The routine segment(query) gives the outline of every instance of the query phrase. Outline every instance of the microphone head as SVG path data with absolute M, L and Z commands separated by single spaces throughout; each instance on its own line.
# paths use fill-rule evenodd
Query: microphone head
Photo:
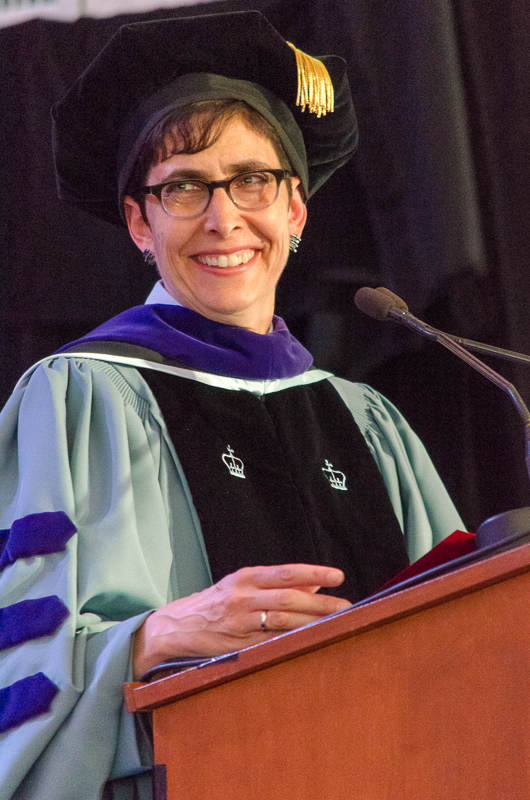
M 404 301 L 396 295 L 384 287 L 380 287 L 376 289 L 368 287 L 363 287 L 357 291 L 354 301 L 359 310 L 376 319 L 385 322 L 388 318 L 388 312 L 393 308 L 407 312 L 409 308 Z

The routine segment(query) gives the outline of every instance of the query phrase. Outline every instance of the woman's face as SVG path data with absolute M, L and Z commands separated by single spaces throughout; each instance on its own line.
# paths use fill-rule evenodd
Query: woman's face
M 146 196 L 146 213 L 148 224 L 143 220 L 138 203 L 126 197 L 125 204 L 131 236 L 142 251 L 147 248 L 154 254 L 165 288 L 181 304 L 211 319 L 262 333 L 268 332 L 274 309 L 275 288 L 288 258 L 290 234 L 301 235 L 306 220 L 306 210 L 300 191 L 298 178 L 292 178 L 293 196 L 289 204 L 286 182 L 282 180 L 278 197 L 273 205 L 259 211 L 242 211 L 235 206 L 223 189 L 216 189 L 209 207 L 200 217 L 193 219 L 177 219 L 166 214 L 158 201 L 151 195 Z M 151 168 L 146 183 L 151 185 L 183 177 L 194 177 L 208 181 L 224 180 L 241 171 L 282 168 L 271 141 L 254 132 L 241 118 L 233 118 L 213 145 L 200 153 L 175 155 Z M 228 261 L 233 266 L 218 266 Z

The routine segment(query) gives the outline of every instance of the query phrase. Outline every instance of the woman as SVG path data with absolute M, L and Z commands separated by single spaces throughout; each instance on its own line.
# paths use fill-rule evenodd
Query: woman
M 273 314 L 275 289 L 291 249 L 295 250 L 306 221 L 306 200 L 352 153 L 356 143 L 355 117 L 342 60 L 324 57 L 329 74 L 288 45 L 257 11 L 132 25 L 123 27 L 54 111 L 57 174 L 61 196 L 107 220 L 128 225 L 131 237 L 162 277 L 145 306 L 128 310 L 36 367 L 22 379 L 3 413 L 1 505 L 4 536 L 0 583 L 10 632 L 5 638 L 2 796 L 22 798 L 97 798 L 109 777 L 106 791 L 121 797 L 149 796 L 149 744 L 123 709 L 121 684 L 169 657 L 225 654 L 327 615 L 374 591 L 407 563 L 406 546 L 414 559 L 461 524 L 423 448 L 395 409 L 375 392 L 311 368 L 311 357 Z M 308 89 L 307 69 L 319 88 L 305 113 L 297 104 L 297 91 Z

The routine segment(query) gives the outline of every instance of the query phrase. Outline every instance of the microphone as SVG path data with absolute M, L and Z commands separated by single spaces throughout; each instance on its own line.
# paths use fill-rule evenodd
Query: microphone
M 437 334 L 443 333 L 410 314 L 407 304 L 403 300 L 386 288 L 380 287 L 376 289 L 365 287 L 358 290 L 355 296 L 355 305 L 362 311 L 368 315 L 381 321 L 392 320 L 404 325 L 428 338 L 436 340 Z M 442 334 L 451 339 L 465 349 L 498 357 L 514 362 L 530 364 L 530 356 L 525 354 L 501 348 L 449 334 Z
M 430 326 L 410 314 L 404 301 L 384 287 L 376 289 L 365 287 L 358 290 L 354 298 L 357 308 L 373 318 L 383 321 L 394 320 L 417 332 L 440 343 L 504 391 L 511 397 L 524 424 L 526 461 L 527 471 L 530 479 L 530 412 L 513 384 L 466 350 L 465 346 L 503 357 L 509 357 L 513 360 L 530 362 L 530 357 L 449 335 Z

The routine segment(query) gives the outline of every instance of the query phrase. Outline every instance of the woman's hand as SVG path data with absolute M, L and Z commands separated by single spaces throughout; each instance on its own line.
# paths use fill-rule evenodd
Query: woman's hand
M 291 630 L 347 607 L 351 604 L 347 600 L 316 592 L 322 587 L 338 587 L 345 578 L 341 570 L 322 566 L 302 564 L 291 564 L 265 567 L 246 567 L 226 576 L 211 587 L 175 601 L 152 613 L 136 633 L 133 650 L 133 665 L 135 679 L 162 661 L 173 657 L 184 656 L 215 656 L 256 644 L 281 632 Z M 266 612 L 265 631 L 262 625 L 262 612 Z

